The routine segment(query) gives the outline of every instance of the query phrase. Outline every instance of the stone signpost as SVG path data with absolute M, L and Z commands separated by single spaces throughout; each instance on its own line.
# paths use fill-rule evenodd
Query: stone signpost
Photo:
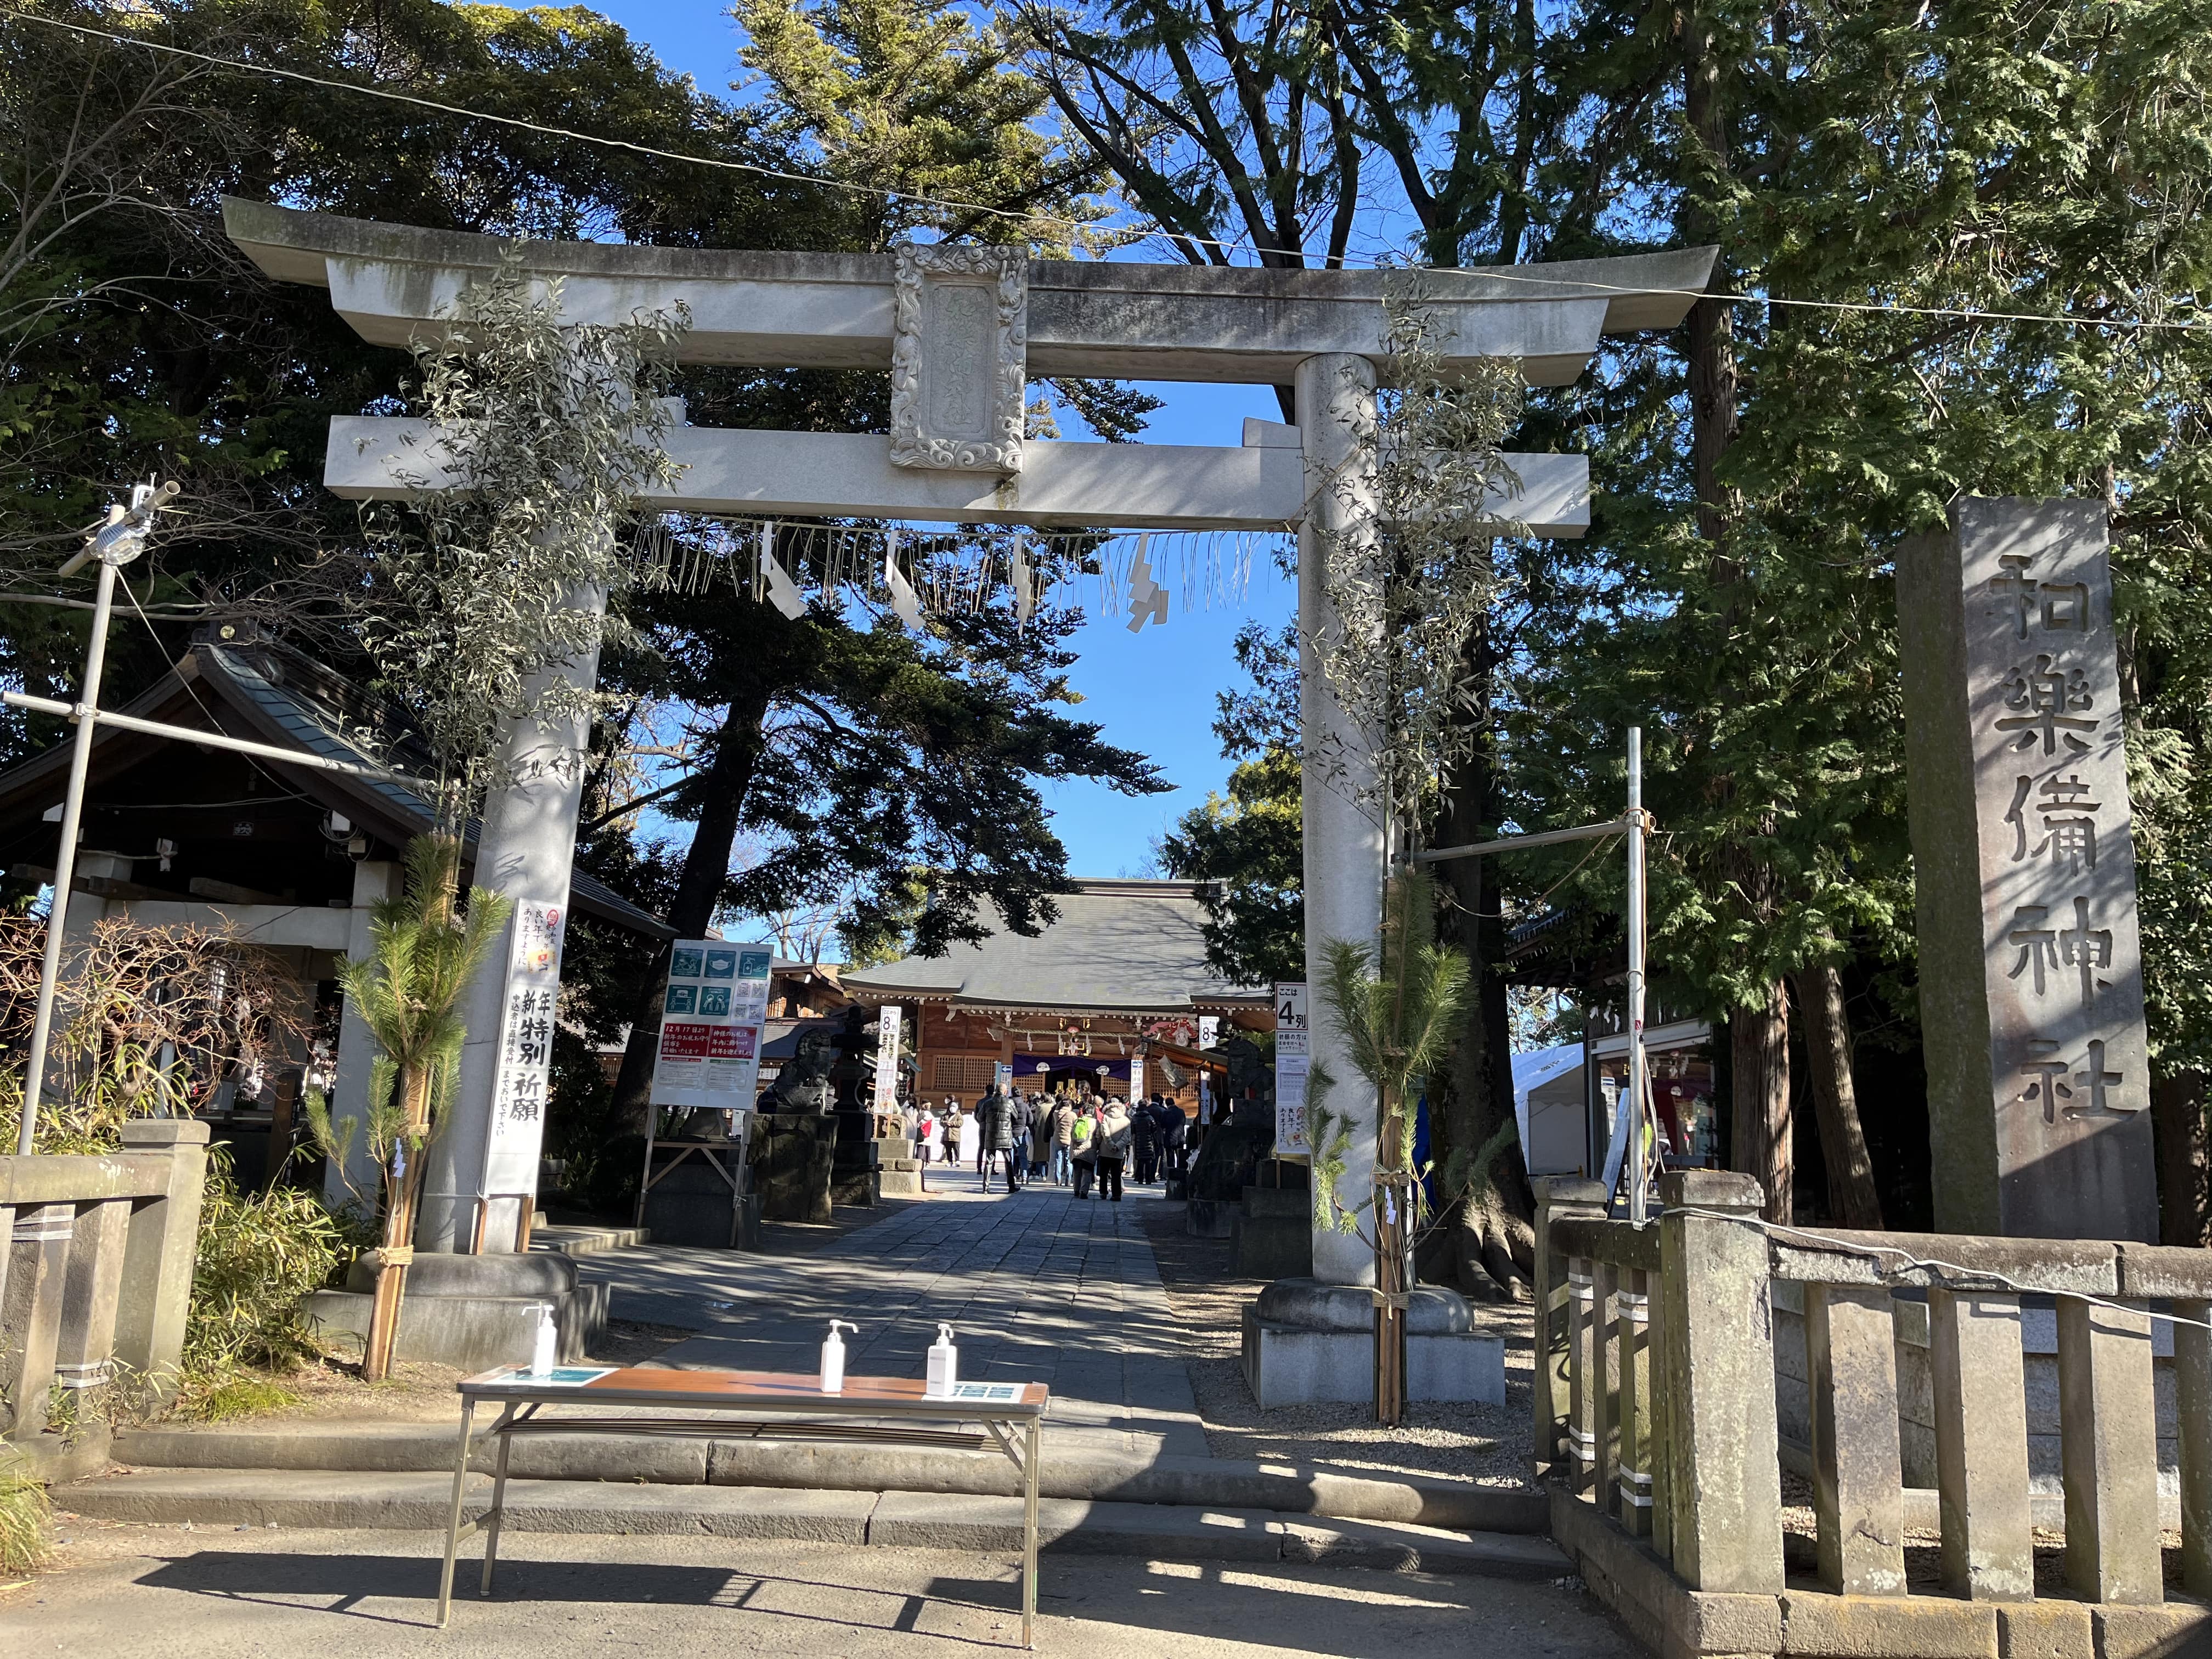
M 1909 817 L 1916 869 L 1921 1011 L 1928 1079 L 1936 1229 L 1947 1232 L 2156 1241 L 2158 1221 L 2133 854 L 2104 506 L 2098 502 L 1968 498 L 1954 506 L 1948 534 L 1917 538 L 1899 550 L 1898 588 L 1909 772 Z

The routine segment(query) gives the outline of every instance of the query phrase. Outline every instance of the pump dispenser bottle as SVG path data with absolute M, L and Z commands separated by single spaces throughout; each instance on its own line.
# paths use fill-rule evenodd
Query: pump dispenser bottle
M 952 1340 L 952 1328 L 949 1323 L 939 1323 L 938 1340 L 927 1349 L 925 1395 L 929 1398 L 945 1399 L 951 1397 L 957 1381 L 957 1349 Z
M 820 1389 L 826 1395 L 841 1393 L 843 1386 L 845 1366 L 845 1345 L 839 1334 L 841 1330 L 857 1332 L 857 1327 L 847 1322 L 833 1319 L 821 1352 Z

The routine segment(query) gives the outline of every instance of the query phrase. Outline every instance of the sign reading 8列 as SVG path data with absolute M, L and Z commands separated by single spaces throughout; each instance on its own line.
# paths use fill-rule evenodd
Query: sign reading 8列
M 732 944 L 717 940 L 678 941 L 672 949 L 651 1097 L 655 1106 L 702 1107 L 750 1111 L 755 1103 L 773 949 L 766 944 Z

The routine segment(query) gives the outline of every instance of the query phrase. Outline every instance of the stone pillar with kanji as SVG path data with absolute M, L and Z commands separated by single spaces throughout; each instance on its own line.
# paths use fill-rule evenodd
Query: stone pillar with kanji
M 2007 1236 L 2156 1240 L 2158 1220 L 2135 872 L 2105 507 L 2100 502 L 1966 497 L 1953 506 L 1948 533 L 1915 538 L 1899 548 L 1898 580 L 1911 841 L 1915 860 L 1922 1030 L 1928 1078 L 1936 1223 L 1938 1231 Z

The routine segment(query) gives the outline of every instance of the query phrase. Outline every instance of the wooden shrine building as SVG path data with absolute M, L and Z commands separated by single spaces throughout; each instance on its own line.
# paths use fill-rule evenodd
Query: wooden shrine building
M 882 966 L 843 970 L 843 991 L 866 1005 L 900 1006 L 920 1095 L 933 1103 L 951 1097 L 970 1107 L 989 1089 L 1000 1065 L 1024 1092 L 1076 1085 L 1121 1098 L 1168 1092 L 1196 1115 L 1200 1073 L 1221 1073 L 1221 1061 L 1201 1050 L 1237 1031 L 1272 1031 L 1274 1019 L 1270 988 L 1231 985 L 1208 969 L 1205 957 L 1205 902 L 1194 882 L 1125 878 L 1078 880 L 1074 891 L 1055 896 L 1060 917 L 1032 939 L 1000 926 L 980 943 L 957 945 L 940 957 L 908 957 Z

